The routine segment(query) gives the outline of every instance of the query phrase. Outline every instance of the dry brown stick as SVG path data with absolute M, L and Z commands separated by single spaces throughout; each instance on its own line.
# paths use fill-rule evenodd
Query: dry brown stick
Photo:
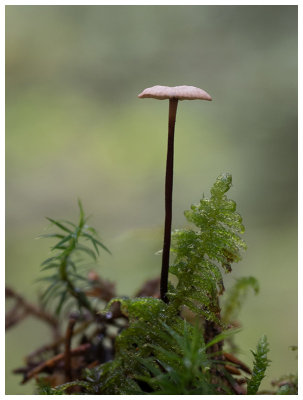
M 9 298 L 14 298 L 20 306 L 21 306 L 25 309 L 27 313 L 32 315 L 44 321 L 50 325 L 55 329 L 57 329 L 58 323 L 56 319 L 54 317 L 43 310 L 38 308 L 25 300 L 22 296 L 17 293 L 11 288 L 6 286 L 5 291 L 5 296 Z
M 68 325 L 66 332 L 65 343 L 65 358 L 64 356 L 65 362 L 65 374 L 67 381 L 71 381 L 72 377 L 71 370 L 71 341 L 73 333 L 74 326 L 76 322 L 76 320 L 74 319 L 70 319 Z
M 59 361 L 63 360 L 65 356 L 65 352 L 57 355 L 48 360 L 43 362 L 37 366 L 27 373 L 22 382 L 23 385 L 25 383 L 35 376 L 43 371 L 47 368 L 53 368 Z M 74 349 L 70 352 L 71 356 L 76 356 L 80 354 L 84 353 L 91 347 L 91 343 L 86 343 L 82 345 L 81 345 Z
M 249 374 L 251 374 L 251 371 L 249 367 L 241 361 L 234 356 L 234 355 L 224 352 L 223 354 L 225 359 L 228 361 L 233 362 L 231 363 L 235 364 L 241 369 Z
M 61 337 L 60 337 L 52 343 L 48 344 L 49 345 L 44 345 L 26 356 L 26 362 L 28 363 L 35 357 L 39 355 L 44 352 L 53 350 L 54 349 L 60 345 L 65 342 L 66 338 L 65 336 Z M 100 323 L 104 323 L 105 322 L 119 327 L 116 323 L 115 319 L 118 318 L 125 318 L 125 316 L 121 314 L 122 313 L 118 310 L 113 310 L 113 315 L 110 319 L 105 316 L 99 315 L 97 317 Z M 74 329 L 73 333 L 73 337 L 74 336 L 80 333 L 86 329 L 92 322 L 95 322 L 95 319 L 90 319 L 92 320 L 86 321 L 76 329 Z
M 26 356 L 26 361 L 27 363 L 31 361 L 31 359 L 35 357 L 44 352 L 52 350 L 56 348 L 60 345 L 65 342 L 66 338 L 67 337 L 60 337 L 59 339 L 52 343 L 41 347 L 33 352 Z M 94 321 L 95 320 L 91 320 L 85 322 L 80 326 L 76 329 L 73 330 L 73 336 L 74 336 L 83 331 L 90 325 L 90 323 Z
M 28 312 L 25 310 L 22 311 L 24 312 L 20 312 L 14 306 L 14 308 L 7 313 L 6 312 L 5 319 L 5 330 L 7 330 L 11 328 L 18 323 L 28 316 Z
M 227 364 L 225 365 L 224 366 L 224 367 L 230 374 L 235 375 L 241 375 L 241 372 L 235 367 L 231 365 Z

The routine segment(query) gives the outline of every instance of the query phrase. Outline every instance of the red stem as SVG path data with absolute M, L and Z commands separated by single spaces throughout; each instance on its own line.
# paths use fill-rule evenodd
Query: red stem
M 162 258 L 162 268 L 161 272 L 160 293 L 160 297 L 164 302 L 169 303 L 166 295 L 167 291 L 168 283 L 169 261 L 170 252 L 171 236 L 172 208 L 173 175 L 174 149 L 174 136 L 176 116 L 178 101 L 178 99 L 174 98 L 169 100 L 169 113 L 168 136 L 167 156 L 166 169 L 165 192 L 165 216 L 164 239 Z

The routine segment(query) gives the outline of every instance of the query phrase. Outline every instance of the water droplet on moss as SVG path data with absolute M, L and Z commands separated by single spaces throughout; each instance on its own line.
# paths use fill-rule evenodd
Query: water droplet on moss
M 113 316 L 112 312 L 108 312 L 105 314 L 105 318 L 107 319 L 111 319 Z

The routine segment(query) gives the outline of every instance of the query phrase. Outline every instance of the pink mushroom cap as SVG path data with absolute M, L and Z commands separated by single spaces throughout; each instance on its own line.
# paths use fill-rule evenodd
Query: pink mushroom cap
M 211 101 L 212 99 L 208 93 L 202 89 L 192 86 L 185 86 L 187 85 L 173 87 L 163 86 L 158 85 L 148 88 L 147 87 L 144 91 L 137 96 L 140 98 L 152 98 L 162 100 L 167 99 L 190 100 L 197 100 L 195 99 Z

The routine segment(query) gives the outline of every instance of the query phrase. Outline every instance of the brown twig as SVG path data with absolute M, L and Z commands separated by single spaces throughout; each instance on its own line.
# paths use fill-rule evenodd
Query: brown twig
M 13 309 L 6 313 L 5 318 L 5 329 L 7 330 L 11 328 L 15 325 L 19 323 L 30 314 L 25 310 L 21 310 L 21 308 L 18 302 L 17 302 Z
M 52 326 L 53 329 L 57 330 L 58 326 L 58 321 L 54 317 L 43 310 L 38 308 L 24 299 L 22 296 L 17 293 L 10 287 L 5 287 L 5 295 L 7 298 L 11 298 L 15 299 L 17 303 L 16 305 L 23 308 L 26 313 L 22 314 L 14 321 L 8 319 L 8 324 L 6 324 L 6 329 L 11 327 L 22 319 L 27 315 L 30 314 Z M 8 313 L 8 317 L 11 317 L 10 313 Z
M 31 362 L 32 359 L 41 354 L 47 351 L 50 351 L 55 349 L 63 343 L 65 342 L 66 338 L 64 335 L 52 343 L 43 346 L 26 356 L 26 361 L 27 363 Z M 90 320 L 85 322 L 76 329 L 73 330 L 73 336 L 74 336 L 84 331 L 94 320 Z
M 65 358 L 65 352 L 57 355 L 48 360 L 44 361 L 27 373 L 22 382 L 22 384 L 26 383 L 28 381 L 32 378 L 45 370 L 45 369 L 50 368 L 54 368 L 58 363 L 59 362 Z M 71 357 L 79 355 L 84 353 L 91 347 L 91 343 L 85 343 L 70 351 L 70 353 Z
M 76 322 L 76 320 L 74 319 L 70 319 L 68 325 L 66 332 L 65 343 L 65 358 L 64 356 L 65 362 L 65 372 L 66 380 L 68 381 L 72 380 L 71 365 L 71 341 L 73 333 L 74 326 Z
M 235 375 L 241 375 L 241 373 L 238 368 L 235 367 L 231 365 L 227 364 L 224 366 L 225 368 L 230 374 Z
M 249 367 L 241 361 L 234 356 L 234 355 L 224 352 L 223 354 L 225 359 L 230 362 L 237 365 L 240 369 L 249 374 L 251 374 L 251 371 Z

